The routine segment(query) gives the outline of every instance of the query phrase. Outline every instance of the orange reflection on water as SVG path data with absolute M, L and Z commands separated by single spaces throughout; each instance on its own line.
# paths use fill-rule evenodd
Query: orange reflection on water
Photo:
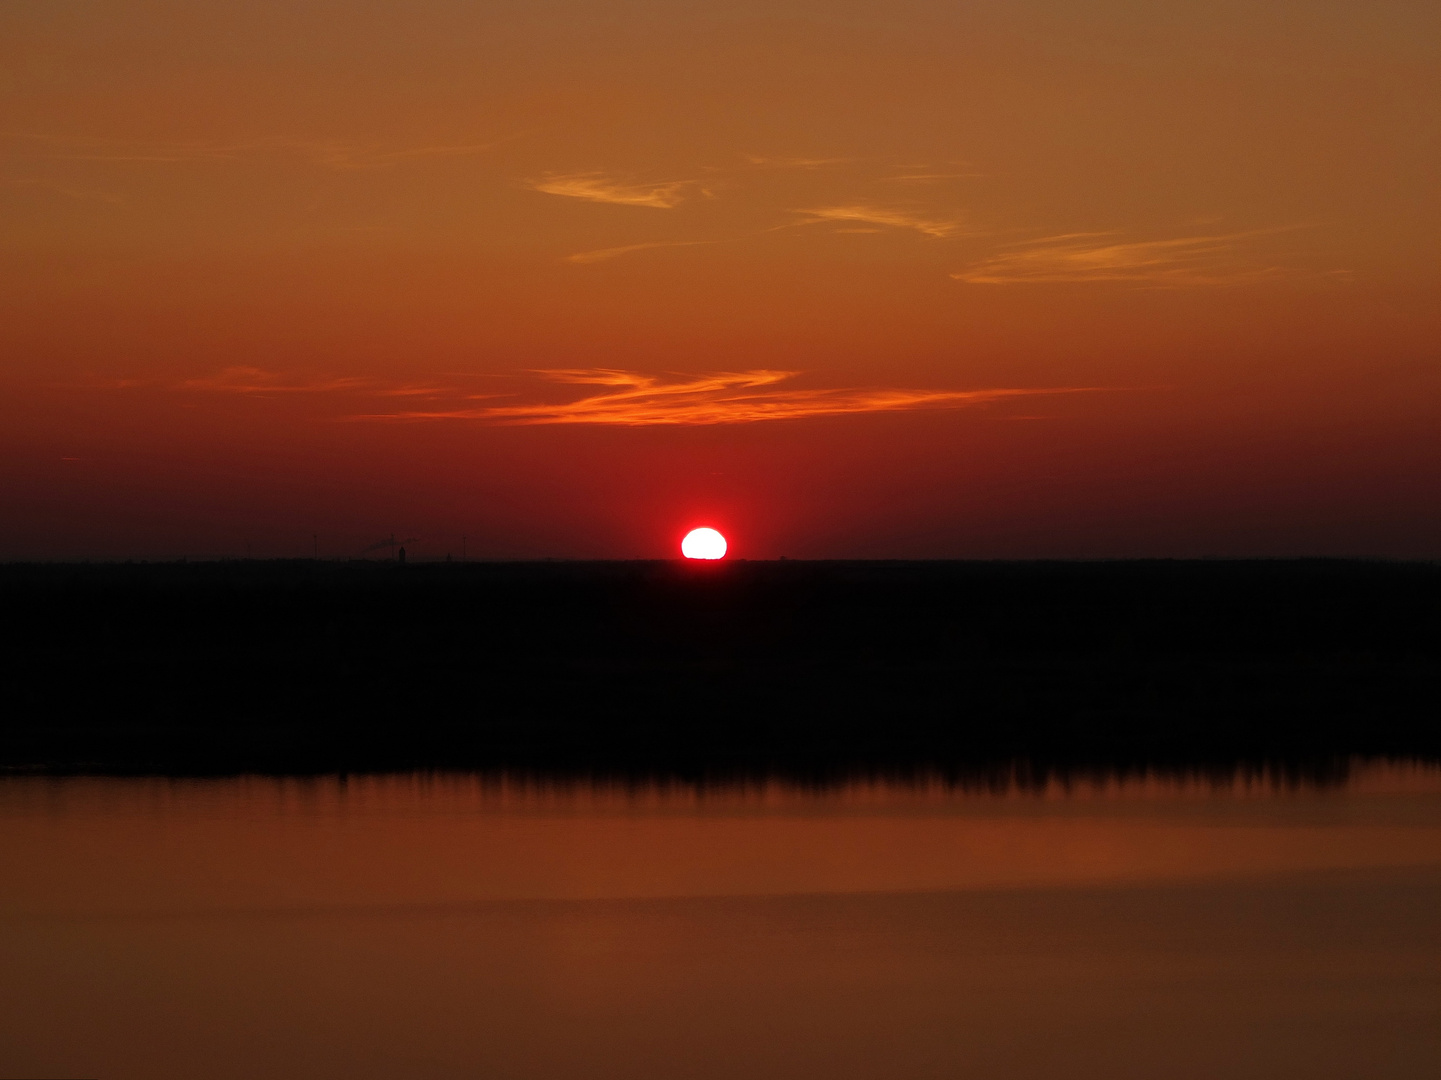
M 343 905 L 459 904 L 497 900 L 637 898 L 917 891 L 1154 882 L 1242 875 L 1441 864 L 1441 781 L 1435 771 L 1390 769 L 1364 773 L 1342 790 L 1284 790 L 1264 779 L 1250 786 L 1147 780 L 977 794 L 941 785 L 856 784 L 812 792 L 778 784 L 722 788 L 543 785 L 460 776 L 362 778 L 353 780 L 193 782 L 82 780 L 11 780 L 2 789 L 6 863 L 26 868 L 5 890 L 8 910 L 126 912 Z
M 777 784 L 719 789 L 542 785 L 459 776 L 199 782 L 15 778 L 0 783 L 0 1063 L 23 1074 L 131 1076 L 645 1076 L 732 1076 L 1353 1075 L 1385 1044 L 1388 1076 L 1428 1075 L 1441 1025 L 1441 770 L 1365 769 L 1335 788 L 1149 780 L 991 793 L 879 782 L 811 792 Z

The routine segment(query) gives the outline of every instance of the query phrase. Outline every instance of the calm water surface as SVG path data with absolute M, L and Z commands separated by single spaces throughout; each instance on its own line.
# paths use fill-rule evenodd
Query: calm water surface
M 1150 781 L 998 793 L 873 783 L 814 793 L 778 785 L 733 789 L 558 787 L 450 776 L 310 781 L 0 780 L 0 1077 L 699 1077 L 1168 1077 L 1434 1077 L 1441 1057 L 1441 771 L 1398 766 L 1365 768 L 1333 788 Z

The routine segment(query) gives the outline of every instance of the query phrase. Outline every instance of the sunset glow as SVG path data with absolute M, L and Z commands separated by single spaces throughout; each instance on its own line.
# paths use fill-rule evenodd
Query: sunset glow
M 665 1077 L 730 1080 L 1434 1078 L 1441 1053 L 1441 117 L 1441 1 L 1397 0 L 12 0 L 0 3 L 0 871 L 0 1078 Z
M 673 514 L 725 513 L 756 558 L 1439 554 L 1441 279 L 1436 5 L 1397 0 L 1319 6 L 1161 2 L 951 4 L 936 0 L 467 3 L 443 0 L 350 9 L 316 1 L 186 7 L 107 0 L 97 5 L 7 4 L 0 16 L 0 558 L 358 556 L 384 535 L 416 536 L 411 559 L 475 558 L 664 558 Z
M 699 528 L 691 531 L 684 537 L 681 547 L 683 556 L 687 559 L 696 560 L 719 560 L 725 557 L 727 550 L 727 540 L 717 531 L 710 528 Z

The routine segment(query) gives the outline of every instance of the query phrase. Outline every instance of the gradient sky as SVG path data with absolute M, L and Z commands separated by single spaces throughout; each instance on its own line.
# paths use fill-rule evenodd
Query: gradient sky
M 1441 555 L 1441 10 L 1434 2 L 767 0 L 326 3 L 9 2 L 0 7 L 0 558 L 354 555 L 392 533 L 422 556 L 521 557 L 670 556 L 688 526 L 720 527 L 737 557 L 1260 555 L 1290 554 Z

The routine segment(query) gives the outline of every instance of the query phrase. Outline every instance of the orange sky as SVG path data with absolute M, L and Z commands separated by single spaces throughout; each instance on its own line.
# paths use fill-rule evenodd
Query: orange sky
M 414 537 L 414 555 L 483 557 L 668 555 L 687 526 L 714 524 L 740 557 L 1339 554 L 1441 556 L 1441 13 L 1422 2 L 754 2 L 66 3 L 21 1 L 0 6 L 0 557 L 139 557 L 358 553 L 381 536 Z

